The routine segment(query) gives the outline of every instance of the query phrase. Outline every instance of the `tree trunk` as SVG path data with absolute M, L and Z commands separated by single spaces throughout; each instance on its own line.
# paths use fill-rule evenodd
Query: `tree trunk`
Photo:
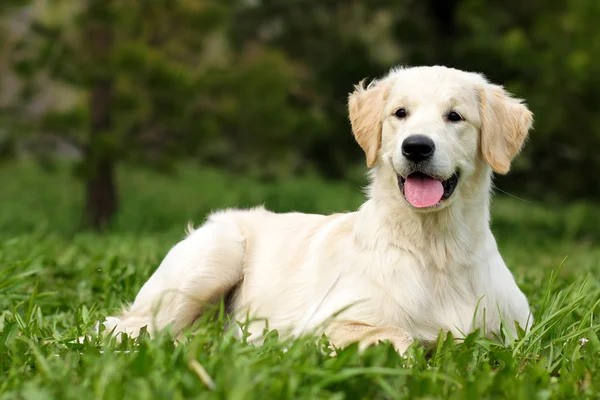
M 85 220 L 87 226 L 95 230 L 102 230 L 107 227 L 117 210 L 117 200 L 114 176 L 114 163 L 110 160 L 101 160 L 93 163 L 93 167 L 97 170 L 87 178 L 86 187 Z
M 108 62 L 114 39 L 110 23 L 103 20 L 95 20 L 95 16 L 99 15 L 99 7 L 108 7 L 107 2 L 103 4 L 97 0 L 92 0 L 89 11 L 89 17 L 86 39 L 89 52 L 90 71 L 90 123 L 89 140 L 85 157 L 86 185 L 84 219 L 87 226 L 96 230 L 101 230 L 107 227 L 117 210 L 117 199 L 115 179 L 115 157 L 113 149 L 109 146 L 112 125 L 111 118 L 111 106 L 113 95 L 113 79 L 110 75 Z

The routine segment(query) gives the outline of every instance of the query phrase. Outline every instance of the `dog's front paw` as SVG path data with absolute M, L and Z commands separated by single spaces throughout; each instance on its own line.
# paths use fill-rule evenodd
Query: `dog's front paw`
M 332 325 L 327 335 L 335 347 L 342 348 L 357 342 L 360 353 L 368 347 L 384 341 L 389 341 L 397 352 L 402 355 L 413 342 L 412 336 L 402 328 L 394 326 L 377 327 L 362 323 L 353 322 L 347 323 L 341 322 Z
M 359 349 L 362 351 L 372 345 L 376 345 L 381 342 L 389 341 L 397 352 L 401 355 L 403 355 L 413 342 L 414 340 L 408 332 L 401 328 L 392 326 L 389 327 L 377 328 L 359 342 Z

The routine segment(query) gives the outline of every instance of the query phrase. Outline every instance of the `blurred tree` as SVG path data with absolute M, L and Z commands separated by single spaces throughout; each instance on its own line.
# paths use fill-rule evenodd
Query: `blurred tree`
M 297 70 L 280 51 L 256 48 L 251 46 L 232 57 L 235 68 L 214 71 L 207 83 L 214 112 L 218 120 L 220 134 L 203 153 L 205 161 L 215 164 L 224 169 L 263 179 L 279 179 L 305 170 L 298 146 L 306 132 L 307 126 L 316 126 L 319 120 L 309 110 L 296 107 L 293 94 L 299 90 Z
M 110 220 L 117 209 L 117 201 L 115 177 L 115 161 L 110 149 L 105 143 L 110 141 L 111 130 L 113 129 L 111 110 L 114 96 L 114 77 L 109 69 L 111 55 L 114 50 L 115 42 L 115 27 L 111 22 L 113 0 L 92 0 L 88 3 L 88 7 L 82 17 L 85 21 L 85 29 L 83 33 L 87 46 L 81 48 L 83 57 L 86 61 L 87 66 L 101 67 L 90 70 L 86 80 L 86 86 L 90 92 L 89 99 L 89 135 L 85 160 L 87 169 L 85 213 L 86 222 L 92 227 L 98 229 L 103 228 Z
M 4 161 L 14 154 L 15 138 L 12 132 L 17 131 L 18 127 L 10 117 L 13 110 L 10 107 L 10 97 L 8 94 L 11 90 L 11 70 L 9 61 L 19 40 L 28 29 L 31 22 L 29 14 L 25 12 L 20 15 L 14 15 L 14 9 L 24 9 L 28 4 L 29 0 L 8 0 L 0 3 L 0 162 Z
M 600 187 L 595 171 L 600 170 L 600 157 L 596 154 L 600 144 L 600 116 L 596 110 L 600 107 L 600 31 L 597 27 L 600 16 L 600 2 L 584 0 L 550 1 L 534 0 L 525 2 L 516 0 L 492 3 L 481 0 L 464 0 L 461 5 L 459 24 L 461 33 L 455 47 L 461 66 L 485 72 L 491 79 L 503 82 L 517 95 L 526 99 L 536 116 L 531 142 L 517 161 L 510 177 L 498 180 L 503 187 L 526 193 L 539 198 L 600 198 Z
M 385 2 L 350 2 L 303 0 L 264 0 L 259 2 L 240 2 L 230 34 L 237 49 L 242 49 L 249 45 L 273 48 L 283 51 L 302 73 L 299 77 L 301 83 L 292 94 L 294 108 L 315 116 L 303 125 L 301 130 L 294 138 L 294 142 L 306 163 L 314 164 L 322 176 L 341 179 L 362 155 L 350 132 L 346 106 L 348 93 L 352 90 L 352 86 L 365 77 L 373 78 L 383 73 L 392 65 L 399 61 L 394 44 L 389 42 L 388 21 L 382 13 L 389 4 Z M 384 47 L 388 52 L 380 52 Z
M 29 103 L 39 89 L 40 75 L 55 83 L 67 84 L 83 100 L 61 110 L 47 106 L 43 111 L 37 133 L 53 134 L 79 148 L 84 156 L 77 173 L 85 180 L 85 223 L 95 229 L 102 229 L 109 223 L 118 206 L 114 166 L 121 160 L 139 162 L 166 167 L 177 154 L 190 155 L 215 129 L 202 94 L 203 80 L 206 69 L 202 64 L 207 37 L 221 24 L 226 11 L 216 3 L 190 0 L 158 0 L 150 2 L 139 2 L 135 0 L 90 0 L 84 3 L 70 0 L 56 0 L 38 12 L 30 34 L 19 43 L 19 49 L 13 57 L 15 68 L 23 79 L 21 104 Z M 188 134 L 200 130 L 204 135 Z
M 516 160 L 512 176 L 498 179 L 500 187 L 541 197 L 600 197 L 600 187 L 593 172 L 600 168 L 594 149 L 600 145 L 600 120 L 595 110 L 600 104 L 600 33 L 594 28 L 600 17 L 600 3 L 586 0 L 518 1 L 456 0 L 419 2 L 410 0 L 155 0 L 5 0 L 0 5 L 0 21 L 20 21 L 19 26 L 0 24 L 0 86 L 9 67 L 21 77 L 20 99 L 7 101 L 14 89 L 3 90 L 0 97 L 0 156 L 15 143 L 29 143 L 41 155 L 58 139 L 83 155 L 77 171 L 86 184 L 86 223 L 96 228 L 104 227 L 118 206 L 114 169 L 117 162 L 138 163 L 168 170 L 175 159 L 191 158 L 237 173 L 265 179 L 282 179 L 295 174 L 316 172 L 329 179 L 348 178 L 364 160 L 352 137 L 347 118 L 347 95 L 360 79 L 377 77 L 395 65 L 442 64 L 480 72 L 527 100 L 536 115 L 535 130 L 524 154 Z

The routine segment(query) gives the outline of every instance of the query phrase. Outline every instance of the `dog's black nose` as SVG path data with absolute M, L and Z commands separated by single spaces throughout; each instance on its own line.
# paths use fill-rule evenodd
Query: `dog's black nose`
M 431 157 L 434 153 L 435 149 L 435 145 L 433 141 L 429 137 L 422 135 L 411 135 L 404 140 L 402 144 L 402 153 L 407 159 L 416 163 L 427 159 Z

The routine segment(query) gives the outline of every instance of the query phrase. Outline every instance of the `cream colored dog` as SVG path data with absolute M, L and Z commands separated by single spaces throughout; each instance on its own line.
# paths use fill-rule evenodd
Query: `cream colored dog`
M 388 339 L 401 354 L 414 339 L 427 343 L 435 340 L 441 329 L 460 337 L 480 327 L 488 334 L 498 333 L 503 320 L 509 333 L 515 333 L 515 321 L 527 330 L 531 323 L 529 305 L 502 259 L 489 226 L 489 212 L 492 172 L 508 173 L 512 158 L 519 152 L 532 123 L 532 114 L 522 103 L 480 75 L 438 66 L 393 69 L 387 76 L 366 86 L 359 84 L 349 98 L 349 114 L 355 138 L 365 152 L 371 180 L 367 200 L 356 212 L 331 215 L 314 215 L 298 213 L 275 214 L 264 209 L 226 210 L 212 214 L 205 224 L 172 248 L 156 272 L 143 286 L 132 306 L 119 317 L 110 317 L 104 322 L 109 331 L 126 333 L 135 336 L 144 325 L 151 333 L 170 324 L 177 333 L 197 320 L 205 304 L 229 295 L 233 315 L 239 320 L 254 319 L 250 324 L 250 340 L 260 341 L 266 323 L 283 336 L 325 333 L 338 348 L 357 341 L 360 348 Z

